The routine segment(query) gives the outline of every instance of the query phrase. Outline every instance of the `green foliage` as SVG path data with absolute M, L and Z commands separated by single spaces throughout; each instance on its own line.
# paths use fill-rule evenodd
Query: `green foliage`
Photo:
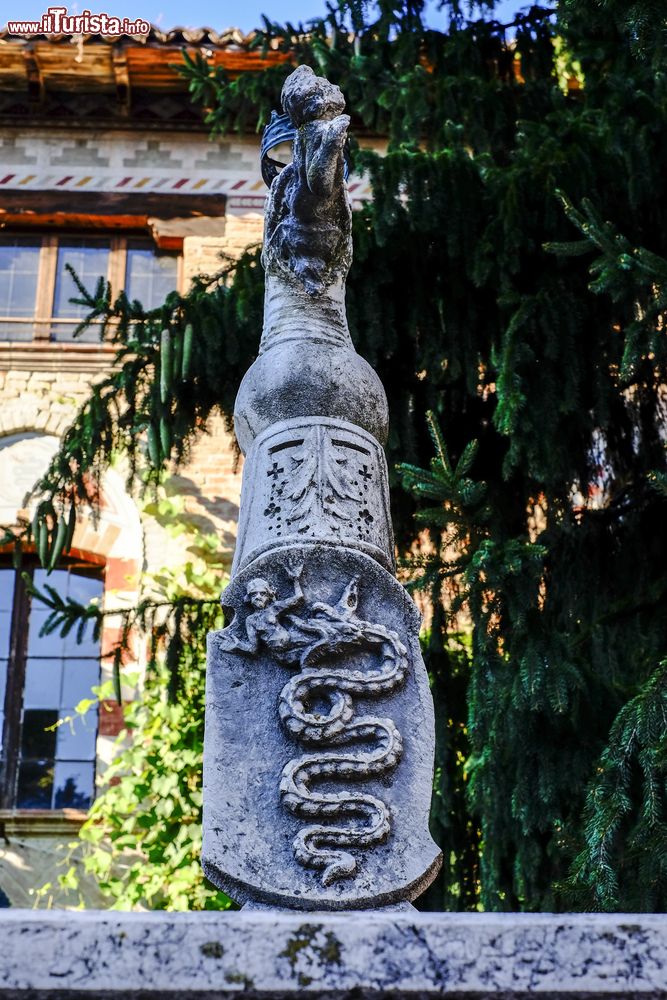
M 634 697 L 622 708 L 614 722 L 588 794 L 586 813 L 585 847 L 575 860 L 567 887 L 573 899 L 601 909 L 613 909 L 619 897 L 627 900 L 632 910 L 661 910 L 667 886 L 667 829 L 665 825 L 667 798 L 667 662 L 663 661 Z
M 444 439 L 433 413 L 429 412 L 427 416 L 428 427 L 436 452 L 428 471 L 406 463 L 398 465 L 404 487 L 420 500 L 437 501 L 437 506 L 420 507 L 415 520 L 428 524 L 437 545 L 436 549 L 423 557 L 413 555 L 409 563 L 413 570 L 421 569 L 421 574 L 413 580 L 413 587 L 426 591 L 435 605 L 447 602 L 442 584 L 464 573 L 470 562 L 465 550 L 472 547 L 471 537 L 483 524 L 489 514 L 483 504 L 486 493 L 486 484 L 474 482 L 468 475 L 478 451 L 476 440 L 466 445 L 456 465 L 452 466 Z M 461 609 L 462 601 L 458 599 L 449 604 L 452 615 Z
M 140 906 L 156 909 L 181 910 L 224 909 L 231 905 L 227 897 L 207 882 L 200 868 L 202 791 L 201 784 L 203 733 L 205 652 L 201 634 L 184 650 L 180 665 L 181 684 L 173 701 L 167 695 L 169 675 L 165 667 L 151 671 L 140 699 L 125 706 L 126 748 L 121 750 L 104 775 L 102 788 L 80 833 L 84 871 L 95 876 L 99 890 L 107 897 L 113 908 L 128 909 Z M 64 875 L 64 884 L 71 885 L 73 870 Z
M 603 37 L 612 31 L 629 41 L 632 53 L 644 59 L 652 59 L 656 65 L 664 55 L 667 38 L 667 12 L 665 8 L 664 0 L 593 0 L 561 0 L 562 10 L 566 23 L 570 22 L 570 28 L 576 30 L 582 22 L 587 25 L 590 32 L 596 32 Z
M 80 832 L 80 841 L 70 846 L 69 867 L 59 880 L 62 888 L 78 890 L 82 871 L 95 877 L 97 885 L 113 909 L 145 908 L 176 910 L 226 909 L 231 901 L 207 881 L 200 868 L 206 633 L 223 625 L 218 598 L 223 568 L 217 556 L 217 538 L 191 531 L 190 557 L 177 573 L 162 571 L 147 581 L 154 593 L 142 601 L 142 614 L 132 611 L 125 615 L 124 628 L 141 629 L 150 637 L 147 671 L 140 697 L 124 706 L 125 730 L 118 739 L 119 752 L 104 773 L 101 789 Z M 78 617 L 51 592 L 53 611 L 46 629 L 65 631 Z M 173 518 L 174 504 L 162 498 L 163 512 Z M 171 685 L 175 676 L 179 679 L 176 689 Z M 103 689 L 97 694 L 108 697 L 109 692 Z M 50 885 L 40 893 L 47 896 Z
M 571 906 L 666 908 L 661 860 L 667 852 L 660 811 L 665 778 L 660 756 L 662 667 L 667 657 L 667 530 L 664 311 L 667 264 L 667 81 L 659 59 L 663 4 L 561 0 L 556 13 L 537 5 L 517 19 L 515 45 L 508 47 L 504 27 L 486 16 L 471 22 L 454 2 L 447 34 L 425 27 L 422 4 L 382 0 L 374 7 L 342 1 L 309 27 L 267 24 L 255 43 L 311 65 L 344 87 L 357 136 L 387 135 L 386 156 L 357 146 L 354 163 L 369 174 L 375 198 L 354 217 L 355 260 L 348 284 L 348 315 L 355 346 L 377 370 L 389 394 L 391 427 L 388 449 L 398 544 L 405 552 L 425 530 L 432 546 L 415 560 L 415 576 L 437 601 L 426 651 L 438 715 L 438 767 L 433 826 L 446 852 L 446 869 L 427 906 L 536 910 Z M 112 454 L 127 451 L 132 475 L 156 478 L 168 455 L 178 464 L 215 404 L 229 417 L 235 391 L 259 341 L 263 279 L 255 256 L 246 254 L 238 267 L 149 313 L 122 298 L 113 305 L 104 285 L 88 304 L 102 318 L 116 321 L 117 364 L 81 411 L 37 493 L 42 505 L 32 533 L 47 525 L 43 559 L 54 557 L 60 517 L 94 490 Z M 289 64 L 232 79 L 198 61 L 183 68 L 213 130 L 255 127 L 269 117 Z M 655 38 L 644 28 L 655 15 Z
M 626 320 L 624 332 L 625 345 L 618 372 L 621 385 L 631 387 L 648 360 L 664 367 L 667 355 L 664 332 L 664 322 L 667 309 L 667 260 L 641 247 L 634 247 L 625 236 L 616 232 L 614 225 L 603 220 L 589 199 L 582 199 L 581 210 L 577 210 L 563 193 L 559 193 L 567 215 L 585 237 L 577 242 L 546 244 L 544 249 L 564 257 L 582 255 L 597 251 L 597 256 L 587 269 L 592 279 L 589 286 L 592 292 L 606 294 L 617 304 L 633 303 L 633 317 Z
M 420 507 L 416 519 L 430 526 L 429 542 L 424 553 L 411 555 L 409 562 L 412 573 L 411 588 L 428 593 L 433 609 L 433 623 L 422 644 L 436 710 L 436 751 L 434 793 L 431 812 L 431 830 L 443 852 L 443 869 L 421 904 L 428 908 L 454 910 L 476 909 L 480 902 L 480 831 L 467 806 L 466 793 L 468 779 L 467 766 L 472 748 L 466 719 L 468 690 L 472 663 L 471 630 L 457 631 L 457 616 L 465 607 L 470 593 L 465 582 L 478 536 L 483 533 L 488 514 L 484 504 L 486 487 L 468 477 L 477 453 L 477 443 L 472 441 L 465 447 L 456 465 L 452 465 L 442 433 L 433 414 L 428 412 L 427 421 L 435 452 L 428 471 L 406 463 L 398 467 L 404 487 L 422 501 L 437 502 L 436 506 Z
M 434 788 L 430 820 L 431 832 L 443 851 L 443 866 L 437 878 L 419 902 L 420 909 L 473 910 L 480 908 L 480 876 L 479 865 L 480 835 L 479 826 L 467 805 L 466 796 L 468 777 L 466 766 L 471 751 L 470 736 L 466 723 L 467 695 L 471 665 L 471 637 L 469 631 L 456 632 L 445 627 L 443 605 L 435 605 L 432 627 L 423 640 L 423 653 L 431 681 L 431 688 L 436 708 L 436 734 Z

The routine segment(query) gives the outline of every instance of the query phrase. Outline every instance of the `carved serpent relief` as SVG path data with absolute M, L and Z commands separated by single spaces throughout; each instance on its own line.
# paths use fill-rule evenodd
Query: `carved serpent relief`
M 245 638 L 231 625 L 219 638 L 224 649 L 253 654 L 264 644 L 279 662 L 301 669 L 282 689 L 277 707 L 284 728 L 313 751 L 289 761 L 283 769 L 279 786 L 282 805 L 295 816 L 315 822 L 298 832 L 293 844 L 295 858 L 302 866 L 322 870 L 322 882 L 325 886 L 357 874 L 358 862 L 348 849 L 373 847 L 386 841 L 392 828 L 388 806 L 374 795 L 348 791 L 325 791 L 312 788 L 316 782 L 362 780 L 386 775 L 396 767 L 402 754 L 402 737 L 392 720 L 368 714 L 354 719 L 353 694 L 367 699 L 389 694 L 403 684 L 409 665 L 407 649 L 394 631 L 357 617 L 358 577 L 352 577 L 335 606 L 321 602 L 307 603 L 301 584 L 302 566 L 285 566 L 293 582 L 293 594 L 280 601 L 268 582 L 258 577 L 246 584 L 246 600 L 254 609 L 245 620 Z M 333 660 L 355 650 L 371 652 L 382 658 L 378 669 L 370 670 L 331 665 Z M 325 825 L 317 820 L 333 820 L 338 825 Z

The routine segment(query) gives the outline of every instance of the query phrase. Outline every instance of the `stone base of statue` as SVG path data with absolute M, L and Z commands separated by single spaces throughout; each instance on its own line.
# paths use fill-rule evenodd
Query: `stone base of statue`
M 28 910 L 0 909 L 0 1000 L 233 1000 L 324 1000 L 520 1000 L 664 1000 L 667 963 L 667 915 L 661 914 L 422 913 L 370 912 L 308 914 L 257 912 L 148 912 Z
M 224 604 L 235 612 L 231 627 L 210 636 L 207 684 L 203 867 L 208 877 L 240 903 L 250 900 L 286 907 L 327 910 L 376 907 L 416 898 L 433 878 L 441 859 L 428 831 L 433 765 L 433 712 L 427 677 L 418 646 L 419 612 L 395 579 L 365 553 L 305 544 L 261 556 L 236 576 L 224 596 Z M 249 647 L 258 635 L 263 643 L 257 650 Z

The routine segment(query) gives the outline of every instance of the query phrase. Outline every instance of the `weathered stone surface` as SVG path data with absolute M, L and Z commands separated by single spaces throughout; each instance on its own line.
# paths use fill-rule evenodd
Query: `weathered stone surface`
M 667 997 L 667 919 L 666 915 L 398 914 L 173 913 L 47 912 L 0 910 L 0 996 L 3 1000 L 154 997 L 221 1000 L 241 994 L 249 1000 L 286 1000 L 292 996 L 356 1000 L 409 1000 L 441 996 L 471 1000 L 505 1000 L 536 995 L 547 1000 L 634 1000 Z
M 267 275 L 263 337 L 259 356 L 244 377 L 235 405 L 235 429 L 246 456 L 238 543 L 230 585 L 222 600 L 233 620 L 225 630 L 210 636 L 208 655 L 202 864 L 208 877 L 237 901 L 308 910 L 361 909 L 415 899 L 435 876 L 442 858 L 428 831 L 434 752 L 433 709 L 426 671 L 419 651 L 417 609 L 393 576 L 394 553 L 384 452 L 388 418 L 387 398 L 378 377 L 352 347 L 344 309 L 344 282 L 351 259 L 350 210 L 344 177 L 343 149 L 348 123 L 340 90 L 301 66 L 286 79 L 282 103 L 296 129 L 292 163 L 272 180 L 266 219 L 263 260 Z
M 204 824 L 203 867 L 209 878 L 240 902 L 251 899 L 307 909 L 365 908 L 417 897 L 439 868 L 440 855 L 428 832 L 432 771 L 433 707 L 419 648 L 417 609 L 394 578 L 364 553 L 305 545 L 284 550 L 283 563 L 273 553 L 260 557 L 236 575 L 222 601 L 236 613 L 230 628 L 210 635 L 207 681 L 207 724 L 204 775 Z M 392 629 L 400 621 L 402 640 Z
M 293 161 L 273 180 L 267 204 L 262 260 L 268 276 L 276 275 L 290 283 L 299 284 L 310 296 L 319 296 L 331 283 L 344 281 L 352 260 L 351 226 L 351 209 L 344 179 L 343 150 L 350 121 L 349 116 L 341 113 L 345 105 L 340 89 L 314 73 L 310 67 L 300 66 L 287 78 L 282 91 L 283 108 L 297 130 L 293 146 Z
M 386 441 L 388 430 L 388 408 L 385 394 L 379 379 L 368 363 L 350 348 L 329 345 L 294 336 L 296 342 L 279 340 L 257 358 L 242 380 L 235 406 L 234 421 L 236 436 L 242 451 L 247 454 L 254 439 L 277 422 L 304 416 L 319 416 L 352 422 L 369 432 L 382 444 Z
M 256 439 L 246 457 L 241 511 L 233 569 L 233 574 L 267 550 L 314 540 L 323 545 L 345 546 L 366 552 L 388 569 L 393 570 L 393 534 L 389 511 L 389 492 L 385 455 L 377 440 L 354 424 L 323 418 L 299 418 L 276 423 Z

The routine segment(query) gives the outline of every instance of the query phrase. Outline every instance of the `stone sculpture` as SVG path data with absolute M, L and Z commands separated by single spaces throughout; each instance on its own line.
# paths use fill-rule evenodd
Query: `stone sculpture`
M 388 419 L 386 395 L 373 369 L 353 350 L 345 313 L 345 280 L 352 259 L 351 214 L 344 176 L 344 148 L 349 124 L 340 90 L 302 65 L 287 78 L 282 95 L 286 126 L 293 134 L 293 161 L 273 177 L 267 206 L 263 260 L 266 273 L 265 317 L 259 356 L 244 377 L 235 404 L 235 430 L 246 459 L 237 546 L 230 584 L 222 598 L 231 624 L 209 637 L 204 778 L 204 870 L 212 881 L 241 903 L 314 910 L 359 909 L 405 903 L 423 891 L 437 872 L 441 858 L 428 830 L 434 747 L 433 708 L 418 641 L 419 613 L 395 578 L 384 444 Z

